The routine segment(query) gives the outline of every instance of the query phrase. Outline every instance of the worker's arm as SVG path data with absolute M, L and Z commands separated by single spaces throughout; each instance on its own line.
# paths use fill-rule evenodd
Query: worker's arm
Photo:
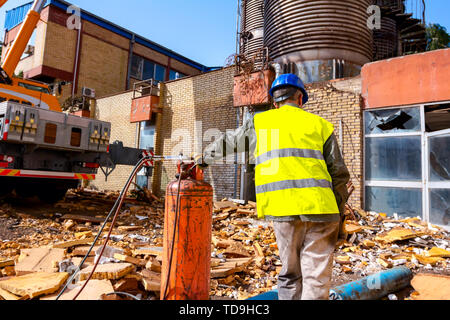
M 350 175 L 348 170 L 342 157 L 336 136 L 332 134 L 329 139 L 325 142 L 324 147 L 324 156 L 327 166 L 329 172 L 332 179 L 333 192 L 334 192 L 339 210 L 341 215 L 344 215 L 345 205 L 349 197 L 347 188 L 347 184 L 350 179 Z
M 208 145 L 203 153 L 203 162 L 208 165 L 212 165 L 211 164 L 237 152 L 243 152 L 244 150 L 249 153 L 250 163 L 255 163 L 251 161 L 254 157 L 254 151 L 256 147 L 256 140 L 257 142 L 256 133 L 254 127 L 253 117 L 251 117 L 245 121 L 243 125 L 235 130 L 224 133 L 212 143 Z

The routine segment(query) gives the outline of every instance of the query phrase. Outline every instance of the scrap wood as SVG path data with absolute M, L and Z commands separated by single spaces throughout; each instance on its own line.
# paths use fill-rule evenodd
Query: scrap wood
M 141 280 L 142 285 L 143 285 L 145 290 L 148 291 L 152 291 L 156 292 L 160 291 L 161 281 L 161 274 L 145 269 L 140 272 L 142 277 Z
M 391 243 L 397 241 L 405 240 L 421 236 L 425 234 L 424 232 L 417 232 L 413 230 L 400 227 L 397 227 L 379 236 L 375 237 L 375 241 L 379 241 L 385 243 Z
M 61 217 L 62 220 L 73 220 L 83 222 L 99 223 L 103 223 L 104 222 L 104 218 L 101 218 L 89 216 L 79 215 L 70 214 L 66 214 Z
M 145 260 L 136 258 L 122 254 L 118 253 L 114 253 L 113 258 L 121 261 L 131 263 L 139 266 L 143 266 L 146 264 Z
M 153 194 L 150 190 L 145 187 L 142 187 L 133 182 L 131 183 L 138 189 L 133 192 L 138 194 L 137 195 L 136 200 L 140 201 L 144 201 L 150 203 L 151 203 L 154 201 L 160 202 L 159 201 L 161 200 Z
M 213 207 L 217 210 L 232 209 L 230 210 L 237 209 L 238 207 L 238 206 L 235 202 L 231 201 L 221 201 L 219 202 L 215 201 Z
M 61 242 L 59 243 L 53 244 L 52 248 L 68 248 L 80 245 L 92 244 L 92 243 L 94 240 L 94 238 L 87 238 L 85 239 L 73 240 Z
M 263 257 L 265 256 L 263 251 L 261 247 L 258 242 L 255 242 L 253 246 L 255 252 L 258 257 Z
M 162 255 L 163 251 L 163 247 L 157 246 L 153 247 L 141 247 L 137 249 L 132 250 L 132 252 L 133 256 L 142 255 L 147 255 L 158 256 Z
M 346 220 L 344 224 L 344 231 L 349 234 L 351 234 L 359 232 L 363 230 L 363 226 L 350 222 L 350 220 Z
M 58 271 L 58 263 L 65 259 L 66 250 L 58 248 L 35 248 L 31 249 L 22 249 L 15 268 L 16 275 L 23 275 L 28 273 L 37 272 L 49 272 L 49 273 Z
M 227 248 L 232 245 L 236 243 L 237 242 L 233 240 L 229 240 L 219 239 L 215 237 L 212 237 L 212 242 L 214 246 L 214 247 L 219 248 Z
M 114 291 L 122 291 L 120 292 L 133 291 L 138 290 L 138 279 L 125 276 L 125 277 L 121 279 L 117 282 L 114 285 Z
M 225 250 L 225 251 L 222 253 L 228 257 L 249 257 L 250 255 L 243 245 L 239 242 L 235 241 L 229 245 Z
M 91 279 L 87 284 L 76 300 L 99 300 L 103 294 L 114 292 L 114 288 L 109 280 L 103 280 Z M 75 285 L 71 287 L 66 289 L 62 295 L 60 296 L 59 300 L 72 300 L 76 295 L 84 284 L 86 281 L 80 281 Z M 49 295 L 50 296 L 41 297 L 40 300 L 56 300 L 57 295 L 59 294 Z
M 80 246 L 74 248 L 71 254 L 73 256 L 85 256 L 88 252 L 90 248 L 90 246 Z M 90 253 L 89 252 L 89 256 L 95 256 L 95 252 L 102 246 L 94 246 Z
M 429 257 L 422 255 L 418 254 L 414 254 L 411 256 L 420 262 L 420 263 L 424 265 L 428 265 L 428 264 L 432 266 L 439 262 L 444 261 L 445 261 L 445 259 L 438 257 Z
M 213 223 L 227 219 L 230 215 L 230 213 L 228 212 L 223 212 L 225 213 L 216 214 L 218 215 L 213 215 Z
M 415 275 L 411 281 L 411 286 L 419 293 L 411 296 L 414 300 L 450 300 L 450 276 L 420 273 Z
M 434 247 L 427 251 L 426 254 L 427 256 L 432 257 L 450 258 L 450 251 L 441 248 L 435 247 Z
M 69 274 L 64 272 L 60 273 L 52 273 L 38 272 L 16 277 L 14 277 L 4 281 L 0 281 L 0 288 L 8 291 L 18 296 L 22 297 L 26 296 L 33 298 L 41 295 L 50 294 L 56 292 L 65 282 L 69 276 Z
M 91 279 L 97 279 L 101 280 L 103 279 L 110 280 L 119 279 L 129 273 L 133 271 L 135 267 L 130 263 L 108 263 L 104 264 L 98 264 Z M 89 266 L 89 267 L 82 269 L 80 273 L 80 281 L 86 280 L 89 276 L 94 266 Z
M 154 258 L 152 258 L 146 263 L 145 268 L 155 272 L 161 273 L 161 269 L 162 265 L 161 262 Z
M 14 259 L 7 259 L 5 260 L 0 260 L 0 268 L 6 267 L 9 266 L 14 266 L 15 264 L 15 263 Z
M 222 262 L 217 266 L 212 268 L 211 271 L 211 277 L 212 279 L 217 278 L 221 278 L 229 276 L 231 274 L 244 271 L 247 266 L 253 261 L 253 260 L 252 256 L 248 258 L 242 258 L 228 259 L 224 262 Z
M 241 214 L 247 215 L 251 215 L 255 213 L 255 211 L 250 209 L 242 209 L 240 208 L 236 210 L 236 213 Z
M 145 228 L 142 226 L 119 226 L 116 228 L 120 231 L 134 231 L 139 230 Z
M 1 297 L 5 300 L 15 301 L 16 300 L 27 300 L 29 298 L 28 296 L 20 297 L 13 294 L 5 290 L 0 288 L 0 297 Z

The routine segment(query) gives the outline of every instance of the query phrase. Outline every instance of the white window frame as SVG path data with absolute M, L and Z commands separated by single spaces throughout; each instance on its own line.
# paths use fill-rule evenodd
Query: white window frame
M 422 189 L 422 220 L 430 222 L 430 202 L 429 195 L 430 189 L 450 189 L 450 181 L 436 182 L 429 182 L 429 176 L 430 164 L 428 159 L 429 149 L 429 138 L 432 137 L 450 134 L 450 128 L 430 133 L 426 133 L 425 120 L 425 107 L 429 105 L 437 105 L 450 103 L 450 101 L 448 101 L 434 103 L 419 104 L 372 109 L 367 109 L 363 111 L 363 130 L 364 134 L 363 143 L 363 171 L 364 187 L 362 191 L 363 199 L 363 205 L 365 208 L 366 200 L 365 187 L 384 187 L 399 188 Z M 387 181 L 375 180 L 366 180 L 366 138 L 406 137 L 407 136 L 421 136 L 421 151 L 422 173 L 422 181 L 399 181 L 391 180 Z M 418 108 L 420 108 L 421 126 L 420 131 L 412 132 L 402 132 L 378 134 L 366 134 L 365 122 L 366 112 L 396 109 Z M 440 226 L 450 231 L 450 226 L 444 226 Z

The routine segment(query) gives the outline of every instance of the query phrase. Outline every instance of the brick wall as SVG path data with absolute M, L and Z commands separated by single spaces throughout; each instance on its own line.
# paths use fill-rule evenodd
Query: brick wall
M 74 68 L 74 64 L 76 51 L 77 35 L 77 30 L 69 30 L 66 26 L 62 26 L 53 22 L 49 21 L 47 25 L 46 43 L 43 64 L 50 67 L 72 73 Z
M 352 206 L 361 207 L 362 202 L 363 156 L 362 108 L 361 91 L 361 77 L 355 77 L 355 78 L 310 84 L 305 87 L 310 97 L 309 101 L 305 106 L 305 110 L 318 115 L 331 122 L 335 128 L 335 134 L 338 140 L 342 130 L 343 146 L 341 146 L 346 164 L 350 172 L 352 184 L 356 187 L 349 201 Z M 340 124 L 342 120 L 342 127 Z
M 127 73 L 128 51 L 118 48 L 91 36 L 84 34 L 82 40 L 82 44 L 78 84 L 78 93 L 81 93 L 82 87 L 92 88 L 96 90 L 96 95 L 99 97 L 123 91 L 125 89 Z
M 181 151 L 188 157 L 195 152 L 201 152 L 212 140 L 206 138 L 204 142 L 205 133 L 212 133 L 211 129 L 215 128 L 222 132 L 236 128 L 237 109 L 233 107 L 233 95 L 232 97 L 234 68 L 226 68 L 226 69 L 214 71 L 203 74 L 166 83 L 161 90 L 161 105 L 163 109 L 163 115 L 158 119 L 157 128 L 156 146 L 155 150 L 157 154 L 176 155 Z M 235 185 L 240 186 L 240 172 L 238 171 L 236 185 L 234 164 L 216 164 L 209 167 L 205 173 L 205 179 L 213 185 L 216 199 L 235 196 Z M 153 187 L 154 191 L 160 194 L 164 194 L 167 183 L 175 179 L 176 169 L 176 163 L 165 162 L 156 167 Z M 198 143 L 194 137 L 199 137 Z M 239 188 L 237 190 L 239 196 Z
M 136 147 L 135 143 L 136 139 L 136 123 L 130 123 L 130 116 L 132 92 L 128 91 L 120 94 L 98 99 L 96 107 L 95 118 L 100 120 L 109 122 L 112 124 L 111 133 L 111 144 L 115 141 L 122 141 L 125 147 Z M 123 187 L 131 172 L 132 168 L 129 166 L 117 166 L 114 172 L 108 177 L 108 181 L 106 182 L 103 174 L 100 170 L 95 181 L 90 184 L 101 190 L 121 190 Z

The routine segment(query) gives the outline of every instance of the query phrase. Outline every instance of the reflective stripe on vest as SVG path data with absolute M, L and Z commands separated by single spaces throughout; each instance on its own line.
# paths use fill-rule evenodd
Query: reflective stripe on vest
M 323 155 L 319 150 L 299 149 L 293 148 L 288 149 L 284 149 L 272 150 L 256 158 L 256 165 L 261 164 L 269 160 L 277 158 L 290 157 L 294 157 L 313 158 L 321 160 L 324 160 Z
M 255 178 L 258 217 L 262 219 L 265 215 L 276 216 L 284 216 L 322 214 L 335 214 L 339 213 L 332 187 L 332 183 L 323 154 L 323 146 L 334 131 L 333 125 L 327 121 L 317 116 L 295 107 L 287 105 L 278 109 L 272 110 L 255 115 L 254 121 L 257 138 Z

